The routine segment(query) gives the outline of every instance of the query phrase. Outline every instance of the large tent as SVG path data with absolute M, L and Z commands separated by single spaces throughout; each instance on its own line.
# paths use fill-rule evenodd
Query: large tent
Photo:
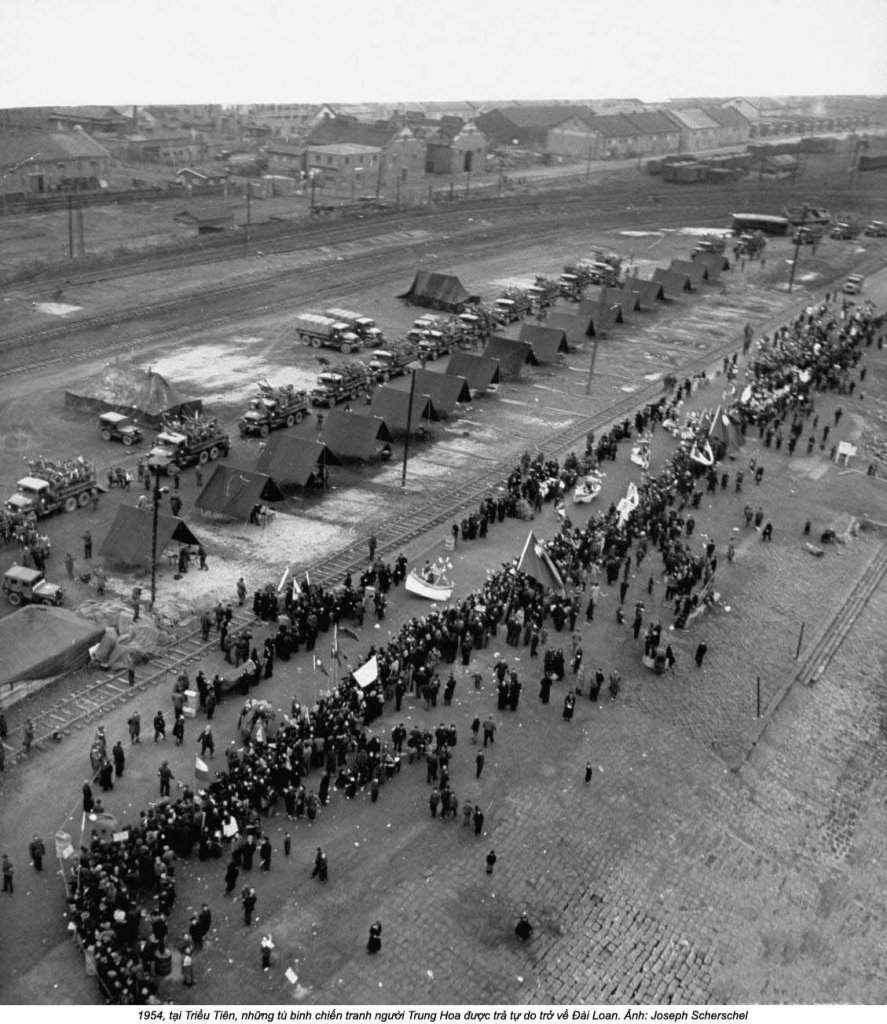
M 414 391 L 410 404 L 410 391 L 399 390 L 388 386 L 377 387 L 373 392 L 369 410 L 372 415 L 383 420 L 391 434 L 404 435 L 408 432 L 412 435 L 424 432 L 427 428 L 428 423 L 439 419 L 429 395 L 419 391 L 418 386 Z
M 627 315 L 632 315 L 641 309 L 641 298 L 639 290 L 635 289 L 632 282 L 628 279 L 621 289 L 614 290 L 615 296 L 615 301 L 619 303 L 624 317 Z
M 197 508 L 235 519 L 248 519 L 256 505 L 265 502 L 278 502 L 284 500 L 284 496 L 277 485 L 268 475 L 222 464 L 216 466 L 212 475 L 195 502 Z
M 482 355 L 488 359 L 495 359 L 499 361 L 500 373 L 503 380 L 518 378 L 525 363 L 533 360 L 532 346 L 528 343 L 494 334 L 490 338 Z
M 445 375 L 464 378 L 467 382 L 470 390 L 482 394 L 492 386 L 497 385 L 501 382 L 500 361 L 457 349 L 451 356 L 445 371 Z
M 665 297 L 668 298 L 677 298 L 685 291 L 691 290 L 690 278 L 685 274 L 678 273 L 662 268 L 658 268 L 654 271 L 653 279 L 661 283 Z
M 381 458 L 390 450 L 389 446 L 393 439 L 386 423 L 381 417 L 335 409 L 326 414 L 320 434 L 320 439 L 342 460 L 370 461 Z
M 412 304 L 454 313 L 461 312 L 467 303 L 477 301 L 479 297 L 470 295 L 456 276 L 431 271 L 417 271 L 413 283 L 407 292 L 397 296 Z
M 652 308 L 657 302 L 666 300 L 662 283 L 657 280 L 643 279 L 635 276 L 627 281 L 625 287 L 629 287 L 639 295 L 640 308 Z
M 707 271 L 705 265 L 691 260 L 678 260 L 676 259 L 672 261 L 669 269 L 676 273 L 686 274 L 693 289 L 699 289 L 702 285 L 703 280 L 707 280 Z
M 624 322 L 620 303 L 613 303 L 607 306 L 602 306 L 597 299 L 583 299 L 578 306 L 577 316 L 588 317 L 591 323 L 589 336 L 594 337 L 599 331 L 608 329 L 617 323 Z
M 127 360 L 116 360 L 104 367 L 100 374 L 65 392 L 65 406 L 96 412 L 118 411 L 148 426 L 160 428 L 163 417 L 177 417 L 194 415 L 202 411 L 202 401 L 185 396 L 162 376 L 149 369 L 144 369 Z
M 706 268 L 709 282 L 713 283 L 719 279 L 722 272 L 728 270 L 730 266 L 728 258 L 724 254 L 712 253 L 693 253 L 693 261 L 702 265 Z
M 426 369 L 416 369 L 415 374 L 415 392 L 429 396 L 435 412 L 440 416 L 447 416 L 453 413 L 457 404 L 471 401 L 470 389 L 466 378 L 445 373 L 439 373 Z M 396 380 L 391 386 L 402 391 L 408 391 L 411 386 L 411 375 Z
M 80 668 L 88 662 L 90 648 L 103 637 L 105 629 L 67 609 L 34 604 L 24 607 L 0 619 L 0 685 L 35 679 L 43 679 Z
M 306 487 L 316 479 L 323 480 L 326 466 L 342 464 L 340 459 L 322 442 L 300 436 L 291 431 L 282 431 L 274 435 L 260 455 L 256 465 L 256 472 L 267 474 L 281 487 Z
M 137 565 L 150 568 L 153 543 L 153 509 L 141 509 L 134 506 L 125 505 L 118 507 L 115 519 L 99 550 L 99 554 L 124 565 Z M 201 542 L 181 518 L 158 512 L 157 521 L 157 541 L 156 550 L 158 557 L 173 542 L 185 545 L 197 545 Z
M 548 363 L 556 361 L 559 354 L 565 354 L 570 351 L 564 330 L 550 325 L 546 326 L 524 323 L 521 327 L 518 340 L 529 343 L 531 347 L 534 359 L 539 363 Z
M 579 316 L 560 311 L 549 312 L 545 322 L 546 326 L 559 329 L 564 331 L 568 345 L 574 347 L 581 344 L 591 336 L 589 332 L 594 330 L 590 316 Z

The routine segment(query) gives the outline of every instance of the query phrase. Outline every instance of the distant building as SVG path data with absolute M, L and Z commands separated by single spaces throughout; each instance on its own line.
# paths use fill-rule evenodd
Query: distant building
M 126 148 L 130 156 L 135 159 L 177 167 L 188 166 L 201 161 L 206 151 L 207 147 L 196 131 L 179 132 L 158 129 L 154 132 L 142 132 L 128 136 L 126 142 Z
M 382 156 L 381 147 L 344 143 L 324 145 L 308 145 L 305 152 L 305 167 L 307 175 L 318 174 L 324 186 L 340 190 L 347 187 L 355 196 L 376 191 Z
M 425 142 L 425 172 L 433 174 L 483 173 L 486 165 L 487 140 L 473 122 L 463 123 L 459 118 L 446 118 L 435 122 L 423 122 L 424 132 L 415 124 L 411 129 Z
M 551 129 L 573 117 L 587 117 L 593 113 L 588 107 L 571 104 L 554 104 L 499 107 L 477 116 L 475 124 L 491 143 L 499 146 L 544 151 L 548 142 L 548 134 Z
M 0 192 L 7 194 L 38 194 L 47 192 L 97 189 L 107 184 L 110 166 L 110 152 L 82 130 L 58 131 L 0 131 Z
M 298 143 L 278 142 L 270 142 L 264 148 L 269 174 L 280 175 L 296 178 L 300 177 L 305 168 L 305 161 L 306 145 Z
M 71 129 L 78 126 L 89 132 L 101 132 L 112 134 L 132 129 L 134 125 L 132 114 L 126 114 L 116 107 L 96 106 L 80 106 L 74 107 L 56 108 L 50 111 L 47 117 L 48 125 L 57 130 Z
M 379 150 L 375 184 L 372 190 L 387 189 L 400 185 L 409 186 L 418 184 L 424 180 L 425 166 L 425 145 L 407 126 L 388 121 L 372 123 L 362 122 L 352 118 L 337 117 L 326 119 L 311 132 L 307 140 L 307 153 L 317 153 L 319 147 L 338 146 L 358 146 Z
M 692 152 L 700 150 L 718 148 L 721 144 L 721 125 L 700 108 L 682 108 L 670 110 L 669 115 L 679 127 L 680 135 L 680 151 L 685 152 Z

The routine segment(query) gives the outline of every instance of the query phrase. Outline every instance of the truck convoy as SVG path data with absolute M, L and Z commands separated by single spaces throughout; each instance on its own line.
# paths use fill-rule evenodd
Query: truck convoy
M 316 385 L 310 392 L 311 405 L 332 408 L 340 401 L 353 400 L 363 393 L 371 382 L 367 368 L 363 363 L 343 363 L 332 366 L 326 371 L 318 375 Z
M 274 387 L 266 382 L 258 382 L 259 394 L 250 399 L 247 411 L 239 421 L 241 435 L 255 435 L 266 438 L 270 431 L 282 427 L 290 427 L 300 422 L 309 414 L 310 402 L 307 392 L 296 390 L 292 384 Z
M 377 349 L 373 351 L 369 367 L 374 380 L 384 384 L 391 378 L 406 373 L 408 365 L 420 358 L 420 349 L 418 345 L 410 341 L 406 340 L 389 344 L 385 349 Z
M 316 348 L 327 347 L 337 349 L 344 354 L 348 354 L 361 348 L 362 341 L 347 323 L 321 314 L 307 313 L 296 317 L 295 329 L 297 338 L 304 344 Z
M 57 461 L 42 458 L 28 461 L 29 475 L 17 481 L 17 491 L 6 502 L 7 511 L 24 515 L 33 512 L 39 519 L 61 510 L 72 513 L 78 506 L 83 507 L 90 501 L 92 489 L 97 486 L 95 467 L 81 458 Z
M 227 455 L 230 448 L 230 439 L 217 419 L 203 419 L 196 417 L 192 419 L 163 420 L 163 430 L 157 437 L 154 446 L 148 454 L 149 463 L 159 468 L 161 472 L 169 472 L 173 467 L 182 468 L 199 463 L 203 464 Z
M 332 308 L 324 311 L 323 315 L 345 324 L 364 342 L 368 345 L 382 346 L 385 340 L 384 335 L 373 319 L 343 308 Z

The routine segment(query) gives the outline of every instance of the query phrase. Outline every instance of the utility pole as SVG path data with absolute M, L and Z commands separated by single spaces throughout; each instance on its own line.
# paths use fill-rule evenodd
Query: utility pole
M 69 244 L 69 256 L 72 260 L 74 257 L 73 217 L 73 201 L 72 196 L 68 195 L 68 222 Z
M 590 395 L 594 371 L 596 358 L 600 336 L 597 330 L 596 331 L 591 353 L 589 368 L 585 391 L 586 396 Z
M 790 276 L 788 284 L 788 292 L 791 294 L 798 261 L 803 229 L 805 225 L 808 209 L 806 204 L 803 204 L 802 211 L 801 221 L 796 231 L 796 238 L 794 254 L 791 267 Z
M 416 370 L 411 371 L 411 384 L 409 394 L 407 418 L 401 486 L 406 487 L 406 482 L 408 455 L 413 406 L 416 378 Z
M 592 148 L 590 140 L 588 146 L 587 157 L 586 178 L 590 178 L 591 163 L 592 155 Z
M 161 496 L 169 489 L 160 487 L 161 464 L 148 462 L 147 467 L 152 476 L 153 484 L 152 494 L 153 504 L 152 531 L 151 562 L 151 588 L 150 592 L 151 600 L 150 606 L 153 611 L 156 594 L 156 577 L 157 555 L 159 506 Z

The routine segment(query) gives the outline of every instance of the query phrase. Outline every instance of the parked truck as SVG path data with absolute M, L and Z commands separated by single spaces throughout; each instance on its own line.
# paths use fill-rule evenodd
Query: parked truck
M 17 491 L 7 500 L 6 507 L 9 512 L 25 515 L 32 512 L 40 519 L 61 510 L 71 512 L 89 503 L 93 488 L 97 487 L 95 467 L 81 458 L 58 461 L 42 458 L 29 461 L 29 475 L 17 481 Z
M 336 349 L 345 354 L 361 349 L 361 340 L 348 324 L 332 317 L 313 313 L 305 313 L 296 318 L 295 328 L 297 338 L 304 344 L 316 348 L 327 347 Z
M 216 418 L 204 419 L 197 417 L 190 419 L 164 420 L 164 429 L 157 437 L 154 446 L 148 454 L 148 463 L 168 473 L 175 468 L 183 468 L 198 463 L 203 464 L 228 454 L 230 447 L 230 438 Z
M 369 367 L 374 380 L 380 383 L 386 383 L 390 378 L 406 373 L 408 365 L 420 358 L 420 350 L 419 345 L 407 340 L 403 340 L 390 345 L 383 349 L 377 349 L 373 351 Z
M 361 363 L 342 363 L 331 367 L 317 377 L 316 386 L 310 391 L 310 402 L 314 406 L 334 407 L 338 402 L 355 399 L 366 390 L 371 381 L 367 367 Z
M 259 393 L 250 399 L 247 411 L 239 421 L 240 434 L 267 437 L 270 431 L 282 427 L 290 427 L 300 422 L 310 413 L 310 402 L 308 394 L 305 390 L 296 390 L 292 384 L 275 387 L 265 382 L 258 382 Z
M 341 308 L 332 308 L 324 311 L 324 315 L 346 324 L 362 341 L 368 345 L 382 346 L 385 341 L 384 334 L 373 319 L 353 311 Z
M 133 423 L 130 417 L 111 410 L 100 415 L 99 420 L 99 429 L 104 441 L 119 440 L 128 447 L 143 440 L 143 433 L 140 427 Z
M 493 303 L 496 319 L 501 324 L 507 324 L 518 321 L 531 312 L 533 301 L 531 295 L 524 289 L 516 287 L 509 287 L 504 289 L 500 297 Z

